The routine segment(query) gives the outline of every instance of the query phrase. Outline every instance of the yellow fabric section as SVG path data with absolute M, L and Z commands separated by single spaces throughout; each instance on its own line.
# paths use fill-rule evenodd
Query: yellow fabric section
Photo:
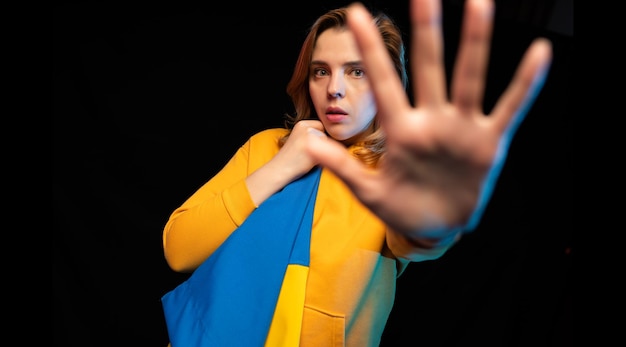
M 300 345 L 300 336 L 307 278 L 309 271 L 309 267 L 295 264 L 290 264 L 287 269 L 279 296 L 274 315 L 265 345 L 267 347 L 291 347 Z

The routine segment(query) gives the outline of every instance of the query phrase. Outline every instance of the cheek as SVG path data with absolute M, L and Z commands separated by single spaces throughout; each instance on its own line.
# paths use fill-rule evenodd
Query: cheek
M 315 107 L 317 109 L 318 105 L 320 101 L 324 101 L 326 98 L 326 94 L 325 90 L 318 85 L 320 84 L 310 83 L 309 84 L 309 93 Z
M 366 93 L 361 96 L 358 101 L 359 109 L 359 114 L 363 115 L 363 121 L 369 122 L 373 119 L 377 112 L 377 108 L 373 93 Z

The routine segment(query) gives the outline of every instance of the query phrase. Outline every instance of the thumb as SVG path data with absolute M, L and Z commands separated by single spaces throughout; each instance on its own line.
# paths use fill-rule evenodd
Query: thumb
M 310 156 L 314 158 L 320 165 L 327 168 L 337 176 L 358 196 L 361 189 L 360 185 L 366 181 L 366 166 L 357 159 L 340 143 L 328 137 L 323 133 L 310 129 L 306 150 Z

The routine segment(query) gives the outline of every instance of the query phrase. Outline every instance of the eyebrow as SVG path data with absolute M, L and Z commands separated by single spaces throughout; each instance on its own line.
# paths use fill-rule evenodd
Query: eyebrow
M 345 66 L 361 66 L 363 65 L 362 61 L 350 61 L 343 64 Z M 312 60 L 314 61 L 311 61 L 310 65 L 328 65 L 326 62 L 317 60 Z

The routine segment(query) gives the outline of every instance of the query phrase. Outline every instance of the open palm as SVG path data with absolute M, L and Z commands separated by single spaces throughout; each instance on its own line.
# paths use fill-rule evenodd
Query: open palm
M 459 232 L 473 229 L 479 221 L 490 198 L 507 155 L 510 142 L 542 86 L 551 61 L 551 44 L 546 40 L 541 38 L 532 43 L 522 60 L 511 82 L 490 113 L 486 115 L 482 108 L 491 37 L 494 6 L 491 0 L 467 0 L 461 42 L 448 96 L 445 74 L 441 20 L 441 4 L 430 0 L 411 0 L 411 63 L 415 105 L 411 104 L 385 50 L 380 34 L 372 23 L 371 16 L 361 4 L 352 4 L 349 10 L 348 23 L 356 38 L 376 99 L 380 123 L 386 135 L 386 152 L 377 168 L 372 169 L 365 166 L 349 154 L 344 147 L 334 141 L 316 137 L 307 148 L 310 154 L 344 181 L 361 201 L 394 230 L 413 237 L 441 239 Z

